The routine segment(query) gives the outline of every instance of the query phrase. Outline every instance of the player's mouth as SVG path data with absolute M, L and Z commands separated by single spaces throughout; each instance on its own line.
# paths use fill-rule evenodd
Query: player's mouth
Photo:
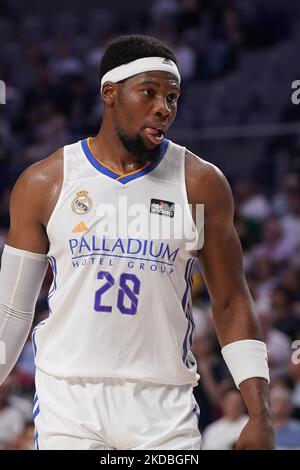
M 161 143 L 164 137 L 165 132 L 164 131 L 162 128 L 156 127 L 146 127 L 144 130 L 145 133 L 148 139 L 153 143 L 157 145 Z

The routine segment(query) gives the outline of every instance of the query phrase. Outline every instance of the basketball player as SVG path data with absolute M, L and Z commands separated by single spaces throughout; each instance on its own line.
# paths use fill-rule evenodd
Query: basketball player
M 180 146 L 166 139 L 165 135 L 175 118 L 180 90 L 180 76 L 174 54 L 165 44 L 155 38 L 131 35 L 118 38 L 108 46 L 100 66 L 101 94 L 105 107 L 102 125 L 98 134 L 58 150 L 48 158 L 29 167 L 19 178 L 13 190 L 11 201 L 11 224 L 2 258 L 0 286 L 0 338 L 6 346 L 6 364 L 1 366 L 0 381 L 4 380 L 17 360 L 31 326 L 37 297 L 49 262 L 53 271 L 53 283 L 49 293 L 49 318 L 34 329 L 32 337 L 36 363 L 36 395 L 34 400 L 35 446 L 40 449 L 200 449 L 200 437 L 197 426 L 197 408 L 192 391 L 198 380 L 196 363 L 190 349 L 193 324 L 191 317 L 191 277 L 196 260 L 195 253 L 188 248 L 188 236 L 153 237 L 145 227 L 148 220 L 152 228 L 168 222 L 175 231 L 183 218 L 186 231 L 197 232 L 199 258 L 211 298 L 217 332 L 225 360 L 248 408 L 249 419 L 236 445 L 238 449 L 273 449 L 273 435 L 268 394 L 268 373 L 266 347 L 262 339 L 243 274 L 241 249 L 233 224 L 233 203 L 228 183 L 218 169 Z M 118 233 L 125 212 L 120 205 L 126 199 L 129 212 L 136 203 L 147 209 L 140 236 Z M 194 219 L 197 205 L 205 206 L 204 243 L 200 243 L 201 231 Z

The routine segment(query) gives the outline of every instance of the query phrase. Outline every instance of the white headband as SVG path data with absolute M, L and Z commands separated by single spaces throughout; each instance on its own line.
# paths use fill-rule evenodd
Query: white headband
M 151 71 L 163 71 L 171 73 L 177 77 L 179 84 L 181 80 L 179 72 L 177 67 L 175 63 L 169 59 L 164 58 L 160 57 L 146 57 L 124 64 L 113 69 L 108 72 L 102 77 L 101 84 L 101 90 L 105 81 L 110 81 L 116 83 L 120 81 L 140 73 Z

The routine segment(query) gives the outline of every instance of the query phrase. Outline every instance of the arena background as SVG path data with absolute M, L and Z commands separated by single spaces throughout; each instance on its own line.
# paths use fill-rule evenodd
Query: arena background
M 168 136 L 210 162 L 217 164 L 227 177 L 233 190 L 236 208 L 235 221 L 243 248 L 245 272 L 264 330 L 269 353 L 277 448 L 300 448 L 300 356 L 297 352 L 300 342 L 300 105 L 292 103 L 292 82 L 300 78 L 300 3 L 296 0 L 202 0 L 84 1 L 25 2 L 0 0 L 0 79 L 6 84 L 6 104 L 0 104 L 0 254 L 2 249 L 9 224 L 8 204 L 12 186 L 22 170 L 59 147 L 97 132 L 101 121 L 102 112 L 97 75 L 97 68 L 108 40 L 120 34 L 139 33 L 154 35 L 168 43 L 177 55 L 183 79 L 178 116 Z M 203 431 L 205 448 L 231 448 L 246 418 L 239 392 L 232 392 L 232 382 L 222 359 L 212 324 L 209 299 L 199 272 L 194 277 L 194 314 L 197 327 L 193 348 L 198 360 L 201 382 L 194 392 L 202 410 L 198 426 Z M 0 391 L 0 449 L 33 449 L 32 401 L 34 392 L 34 365 L 30 337 L 19 360 Z M 47 293 L 52 279 L 49 271 L 37 305 L 34 325 L 47 315 Z

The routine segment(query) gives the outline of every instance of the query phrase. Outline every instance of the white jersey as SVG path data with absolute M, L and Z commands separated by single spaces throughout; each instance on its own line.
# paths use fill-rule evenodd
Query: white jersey
M 197 384 L 196 360 L 190 350 L 194 326 L 191 310 L 191 294 L 192 274 L 197 260 L 194 255 L 193 246 L 199 248 L 199 236 L 192 218 L 185 186 L 185 148 L 165 139 L 162 144 L 160 159 L 135 171 L 122 176 L 94 158 L 87 139 L 64 147 L 64 177 L 60 195 L 47 227 L 50 244 L 48 256 L 53 272 L 53 282 L 49 292 L 49 317 L 33 330 L 33 343 L 37 367 L 46 373 L 59 377 L 115 377 L 149 381 L 168 384 Z M 191 238 L 194 233 L 194 244 L 187 245 Z

